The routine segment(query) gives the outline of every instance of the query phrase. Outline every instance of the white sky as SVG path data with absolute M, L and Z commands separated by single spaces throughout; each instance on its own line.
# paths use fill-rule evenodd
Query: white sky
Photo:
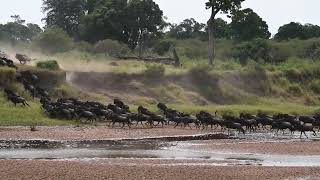
M 292 21 L 304 23 L 320 24 L 320 12 L 318 12 L 320 5 L 320 0 L 246 0 L 243 4 L 243 8 L 251 8 L 261 16 L 268 23 L 270 30 L 273 34 L 277 32 L 278 28 L 282 25 Z M 205 23 L 210 15 L 210 11 L 205 9 L 205 2 L 208 0 L 153 0 L 158 3 L 170 22 L 178 23 L 187 18 L 195 18 L 197 21 Z M 41 11 L 42 0 L 1 0 L 0 9 L 0 23 L 4 23 L 10 20 L 10 15 L 18 14 L 28 22 L 42 24 L 41 20 L 44 15 Z

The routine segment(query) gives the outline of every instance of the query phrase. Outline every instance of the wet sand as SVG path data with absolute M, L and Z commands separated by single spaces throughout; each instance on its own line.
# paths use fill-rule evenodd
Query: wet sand
M 112 129 L 108 127 L 102 126 L 96 127 L 37 127 L 37 131 L 31 132 L 29 127 L 4 127 L 0 128 L 0 140 L 23 140 L 38 139 L 61 140 L 103 140 L 110 139 L 143 138 L 149 137 L 168 136 L 175 136 L 192 135 L 201 134 L 212 133 L 212 131 L 203 131 L 195 129 L 185 129 L 169 127 L 161 128 L 153 128 L 151 129 L 147 128 L 119 129 Z
M 136 179 L 143 180 L 155 180 L 164 179 L 177 180 L 196 179 L 200 180 L 211 179 L 224 179 L 228 180 L 233 179 L 242 180 L 251 179 L 249 180 L 274 179 L 320 179 L 320 168 L 293 168 L 287 167 L 283 168 L 275 167 L 265 167 L 243 166 L 228 167 L 220 166 L 199 166 L 178 164 L 173 166 L 167 165 L 167 162 L 161 162 L 153 161 L 146 165 L 146 162 L 142 160 L 135 160 L 133 165 L 128 160 L 89 161 L 86 162 L 82 161 L 53 161 L 35 160 L 29 161 L 21 160 L 0 160 L 0 175 L 1 179 L 69 179 L 115 179 L 113 180 L 120 179 L 132 180 Z
M 190 149 L 215 151 L 235 153 L 254 153 L 263 154 L 286 155 L 320 155 L 320 141 L 304 140 L 280 141 L 271 140 L 267 141 L 251 140 L 219 140 L 199 141 L 195 141 L 190 145 Z

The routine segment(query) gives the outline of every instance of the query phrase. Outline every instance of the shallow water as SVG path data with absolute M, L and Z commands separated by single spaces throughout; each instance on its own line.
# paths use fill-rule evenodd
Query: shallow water
M 0 141 L 0 159 L 34 159 L 57 160 L 80 160 L 112 159 L 119 159 L 123 158 L 128 159 L 158 159 L 181 160 L 198 160 L 205 161 L 205 165 L 217 165 L 214 163 L 218 161 L 223 162 L 228 166 L 241 165 L 274 166 L 288 166 L 292 167 L 299 166 L 306 166 L 311 167 L 316 166 L 320 166 L 320 156 L 276 155 L 255 154 L 247 153 L 231 153 L 218 151 L 196 150 L 190 148 L 194 145 L 197 145 L 196 141 L 171 141 L 160 138 L 162 139 L 142 140 L 103 141 L 44 141 L 40 140 L 30 141 Z M 262 141 L 294 141 L 298 139 L 300 135 L 298 134 L 291 136 L 282 135 L 276 136 L 269 134 L 258 133 L 242 137 L 241 135 L 237 138 L 258 139 Z M 316 137 L 312 137 L 311 140 L 320 140 Z M 200 165 L 204 163 L 194 163 Z

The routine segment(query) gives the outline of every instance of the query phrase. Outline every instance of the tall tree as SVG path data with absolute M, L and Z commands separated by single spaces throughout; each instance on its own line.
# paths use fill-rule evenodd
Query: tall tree
M 232 16 L 231 29 L 232 27 L 232 34 L 233 38 L 242 41 L 247 41 L 252 40 L 258 38 L 266 39 L 270 38 L 271 34 L 268 29 L 268 26 L 266 22 L 257 14 L 256 14 L 252 9 L 248 8 L 246 9 L 234 12 Z
M 132 50 L 139 46 L 141 56 L 141 54 L 145 41 L 150 39 L 159 38 L 162 34 L 162 30 L 165 26 L 163 18 L 163 13 L 157 4 L 152 0 L 88 0 L 88 14 L 83 19 L 80 28 L 81 36 L 83 39 L 93 43 L 102 40 L 108 39 L 117 40 L 126 43 Z
M 110 39 L 117 40 L 124 42 L 126 42 L 124 37 L 122 36 L 123 32 L 124 26 L 127 22 L 126 15 L 125 11 L 128 4 L 127 0 L 88 0 L 87 8 L 89 13 L 82 19 L 80 27 L 80 33 L 81 39 L 94 43 L 100 40 Z
M 208 48 L 209 48 L 208 52 L 209 60 L 209 64 L 212 65 L 214 60 L 215 55 L 214 46 L 214 34 L 215 28 L 214 26 L 215 22 L 215 18 L 218 13 L 221 12 L 226 14 L 232 12 L 241 8 L 241 3 L 246 0 L 208 0 L 210 1 L 206 2 L 206 9 L 211 9 L 211 16 L 208 22 L 208 28 L 209 40 L 209 44 Z
M 86 12 L 86 0 L 43 0 L 43 6 L 42 8 L 44 13 L 46 13 L 46 17 L 42 20 L 45 20 L 47 28 L 48 27 L 50 27 L 54 26 L 59 27 L 66 31 L 68 34 L 76 37 L 78 34 L 80 21 L 83 15 L 84 16 Z
M 124 28 L 124 36 L 130 48 L 135 48 L 138 44 L 139 48 L 139 56 L 141 56 L 145 40 L 159 37 L 162 33 L 162 29 L 164 28 L 163 12 L 156 3 L 152 0 L 130 0 L 126 9 L 126 22 Z

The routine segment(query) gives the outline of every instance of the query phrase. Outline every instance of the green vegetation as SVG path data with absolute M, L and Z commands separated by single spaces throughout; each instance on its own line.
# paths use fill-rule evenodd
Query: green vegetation
M 15 106 L 7 100 L 3 92 L 0 92 L 0 126 L 33 126 L 31 125 L 40 126 L 45 126 L 66 125 L 70 125 L 75 124 L 75 122 L 52 119 L 48 118 L 41 108 L 40 109 L 41 104 L 35 100 L 33 100 L 25 93 L 19 93 L 22 94 L 28 98 L 28 103 L 29 103 L 31 107 L 27 107 Z
M 34 41 L 34 46 L 44 53 L 50 53 L 48 54 L 63 52 L 67 51 L 71 49 L 73 45 L 73 41 L 63 29 L 57 27 L 53 27 L 47 29 L 37 37 Z
M 45 69 L 53 71 L 60 70 L 59 63 L 58 65 L 57 61 L 53 60 L 48 60 L 50 61 L 37 62 L 36 67 L 43 69 Z

